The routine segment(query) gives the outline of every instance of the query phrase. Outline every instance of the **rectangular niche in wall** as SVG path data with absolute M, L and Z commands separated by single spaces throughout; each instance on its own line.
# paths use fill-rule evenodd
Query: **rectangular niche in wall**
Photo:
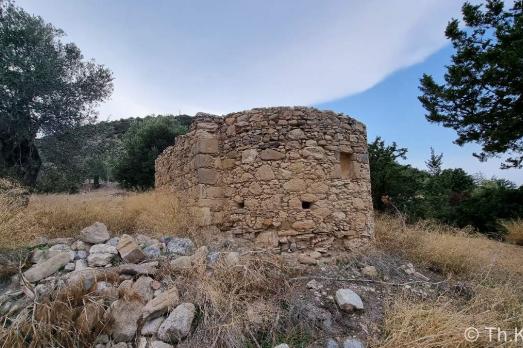
M 347 179 L 352 179 L 356 177 L 355 163 L 353 154 L 352 153 L 340 152 L 340 160 L 341 172 L 342 178 Z

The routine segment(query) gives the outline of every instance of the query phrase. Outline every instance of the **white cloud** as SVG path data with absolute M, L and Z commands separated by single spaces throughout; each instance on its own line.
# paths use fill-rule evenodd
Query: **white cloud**
M 444 45 L 443 28 L 450 17 L 459 13 L 460 2 L 453 0 L 406 0 L 388 1 L 378 0 L 362 1 L 332 0 L 244 1 L 240 0 L 175 2 L 170 1 L 98 2 L 39 1 L 19 0 L 21 4 L 66 30 L 69 39 L 78 43 L 87 55 L 107 65 L 114 71 L 116 80 L 113 98 L 101 108 L 101 118 L 108 114 L 113 118 L 142 115 L 148 113 L 192 113 L 199 111 L 222 113 L 258 106 L 277 105 L 308 105 L 327 101 L 366 90 L 397 69 L 419 62 Z M 104 11 L 98 11 L 96 4 L 104 6 Z

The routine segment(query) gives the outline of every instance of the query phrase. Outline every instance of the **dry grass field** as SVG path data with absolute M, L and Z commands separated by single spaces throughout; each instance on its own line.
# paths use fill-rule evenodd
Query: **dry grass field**
M 14 248 L 26 245 L 36 238 L 43 236 L 50 238 L 74 236 L 83 228 L 97 221 L 103 221 L 114 234 L 133 233 L 145 233 L 156 236 L 163 234 L 174 234 L 180 226 L 182 218 L 178 212 L 176 200 L 173 195 L 154 192 L 136 193 L 111 190 L 101 190 L 87 193 L 71 195 L 64 194 L 32 195 L 26 208 L 13 208 L 0 202 L 0 246 L 4 248 Z
M 425 269 L 448 278 L 449 290 L 442 291 L 437 298 L 421 298 L 402 291 L 395 292 L 384 300 L 383 336 L 369 342 L 370 346 L 391 348 L 400 347 L 478 347 L 489 346 L 485 336 L 473 344 L 463 340 L 464 328 L 492 326 L 507 328 L 523 327 L 523 247 L 516 245 L 521 238 L 522 221 L 513 221 L 507 224 L 511 244 L 494 241 L 473 233 L 430 222 L 403 226 L 399 219 L 383 216 L 376 216 L 376 236 L 372 247 L 379 253 L 398 256 L 415 264 L 417 269 Z M 0 247 L 9 249 L 22 247 L 43 234 L 49 238 L 73 236 L 81 229 L 96 221 L 103 221 L 114 234 L 139 232 L 157 236 L 164 235 L 190 234 L 184 226 L 184 219 L 172 195 L 155 192 L 129 193 L 101 191 L 75 195 L 33 195 L 27 207 L 9 207 L 6 202 L 0 203 Z M 238 272 L 225 268 L 210 280 L 203 271 L 185 275 L 183 286 L 191 287 L 196 301 L 207 305 L 202 319 L 210 325 L 203 325 L 195 338 L 219 337 L 224 342 L 244 342 L 252 335 L 242 326 L 244 302 L 253 303 L 263 299 L 263 308 L 267 315 L 278 315 L 278 300 L 288 287 L 285 280 L 286 269 L 269 259 L 250 259 L 254 267 Z M 217 324 L 225 318 L 237 318 L 238 322 L 230 321 L 229 325 Z M 235 289 L 235 296 L 231 296 L 231 288 Z M 266 323 L 270 331 L 270 317 Z

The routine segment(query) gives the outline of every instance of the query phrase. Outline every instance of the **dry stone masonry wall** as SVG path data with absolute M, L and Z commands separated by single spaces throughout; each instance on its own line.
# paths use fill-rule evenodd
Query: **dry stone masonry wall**
M 253 242 L 255 246 L 280 252 L 298 252 L 307 261 L 329 256 L 358 244 L 370 237 L 373 231 L 372 208 L 366 130 L 364 124 L 342 114 L 305 107 L 277 107 L 255 109 L 229 114 L 223 117 L 200 113 L 195 116 L 190 130 L 186 135 L 178 137 L 175 145 L 166 149 L 156 161 L 156 188 L 175 192 L 182 206 L 187 208 L 194 223 L 200 226 L 215 226 L 241 239 Z

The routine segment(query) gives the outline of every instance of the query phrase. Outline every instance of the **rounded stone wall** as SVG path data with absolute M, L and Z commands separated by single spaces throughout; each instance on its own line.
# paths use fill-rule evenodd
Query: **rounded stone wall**
M 343 250 L 371 236 L 373 228 L 366 132 L 363 124 L 345 115 L 303 107 L 280 107 L 247 110 L 220 117 L 206 114 L 196 115 L 189 134 L 177 138 L 176 145 L 167 149 L 159 158 L 156 165 L 156 184 L 159 189 L 168 188 L 179 193 L 184 205 L 191 209 L 198 225 L 214 225 L 238 238 L 251 241 L 257 246 L 280 252 L 301 252 L 314 257 L 329 256 L 334 250 Z

